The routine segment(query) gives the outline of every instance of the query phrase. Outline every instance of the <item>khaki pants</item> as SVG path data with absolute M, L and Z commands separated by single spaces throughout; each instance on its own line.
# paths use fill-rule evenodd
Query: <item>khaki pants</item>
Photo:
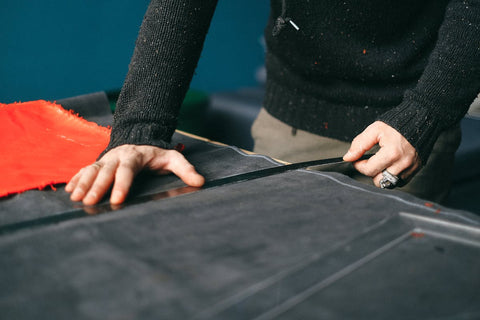
M 252 136 L 254 140 L 254 152 L 266 155 L 276 159 L 291 162 L 296 162 L 343 156 L 349 149 L 351 143 L 316 135 L 302 130 L 296 130 L 269 114 L 262 108 L 252 127 Z M 457 126 L 442 133 L 436 142 L 426 165 L 404 186 L 398 189 L 407 192 L 424 199 L 440 203 L 446 199 L 450 189 L 451 175 L 455 153 L 460 143 L 461 137 L 460 127 Z M 359 181 L 373 185 L 372 179 L 362 175 L 354 170 L 352 166 L 342 166 L 333 170 L 343 173 Z

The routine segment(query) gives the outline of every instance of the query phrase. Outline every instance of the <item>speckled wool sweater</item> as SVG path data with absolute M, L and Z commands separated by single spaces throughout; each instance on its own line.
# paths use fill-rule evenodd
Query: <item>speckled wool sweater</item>
M 265 31 L 267 46 L 267 82 L 264 106 L 272 115 L 294 127 L 347 142 L 375 120 L 383 121 L 402 133 L 416 149 L 425 164 L 435 141 L 442 131 L 459 122 L 480 89 L 480 0 L 348 0 L 344 1 L 272 0 L 270 18 Z M 217 1 L 152 0 L 145 16 L 127 76 L 117 106 L 109 149 L 125 143 L 155 145 L 167 148 L 176 125 L 178 111 L 194 72 Z

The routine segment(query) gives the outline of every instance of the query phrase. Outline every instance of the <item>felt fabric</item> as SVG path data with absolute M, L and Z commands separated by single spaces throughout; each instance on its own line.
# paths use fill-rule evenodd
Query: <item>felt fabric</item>
M 84 166 L 94 162 L 103 149 L 108 145 L 111 130 L 88 121 L 54 103 L 40 100 L 30 102 L 6 104 L 0 104 L 0 197 L 36 188 L 41 189 L 55 184 L 68 182 L 70 178 Z

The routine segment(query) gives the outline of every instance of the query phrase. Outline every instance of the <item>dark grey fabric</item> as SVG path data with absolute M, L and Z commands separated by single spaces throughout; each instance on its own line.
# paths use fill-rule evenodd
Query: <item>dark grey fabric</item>
M 287 304 L 287 311 L 302 314 L 326 314 L 339 319 L 355 313 L 363 318 L 402 318 L 409 313 L 425 316 L 439 308 L 441 315 L 470 313 L 479 316 L 480 310 L 475 298 L 480 284 L 478 268 L 480 262 L 479 237 L 480 219 L 467 213 L 427 206 L 420 200 L 393 191 L 379 191 L 359 185 L 341 175 L 296 171 L 263 179 L 205 190 L 160 201 L 151 201 L 106 214 L 73 220 L 45 227 L 28 229 L 5 235 L 0 238 L 1 273 L 0 308 L 7 318 L 27 319 L 49 314 L 49 318 L 94 319 L 138 318 L 145 319 L 184 319 L 203 314 L 205 318 L 252 319 Z M 473 245 L 432 234 L 425 234 L 420 247 L 412 245 L 418 238 L 408 236 L 416 226 L 398 217 L 401 211 L 412 212 L 423 218 L 456 222 L 474 228 L 478 235 L 467 238 Z M 438 296 L 422 308 L 402 310 L 405 301 L 422 298 L 423 292 Z M 288 300 L 308 293 L 309 288 L 325 281 L 332 282 L 330 287 L 322 285 L 311 297 L 289 307 Z M 330 306 L 330 289 L 340 299 L 355 296 L 355 305 L 342 309 L 340 301 Z M 431 259 L 421 257 L 435 254 L 439 264 L 433 269 Z M 356 290 L 370 290 L 371 294 L 355 295 Z M 370 309 L 369 304 L 382 305 L 380 311 Z M 430 277 L 417 285 L 415 281 L 425 275 Z M 398 287 L 410 282 L 409 286 L 398 291 Z M 400 238 L 398 245 L 387 246 Z M 452 275 L 448 278 L 442 277 L 448 272 Z M 302 304 L 311 304 L 304 310 Z
M 471 213 L 449 209 L 394 190 L 382 190 L 360 184 L 341 174 L 298 170 L 265 178 L 208 189 L 161 200 L 133 204 L 116 211 L 21 229 L 0 235 L 0 302 L 1 318 L 10 319 L 253 319 L 348 319 L 444 319 L 471 319 L 480 317 L 479 293 L 480 283 L 480 218 Z M 234 148 L 210 144 L 177 134 L 173 140 L 186 144 L 185 155 L 208 180 L 279 164 L 265 157 L 247 155 Z M 74 208 L 63 189 L 55 191 L 30 191 L 0 201 L 0 226 L 36 218 L 64 214 Z M 145 177 L 137 181 L 131 199 L 184 185 L 174 176 Z
M 173 139 L 174 143 L 183 143 L 186 147 L 183 153 L 206 179 L 213 180 L 231 175 L 268 167 L 280 165 L 264 157 L 245 157 L 238 149 L 231 147 L 223 147 L 193 139 L 176 133 Z M 71 211 L 82 207 L 81 203 L 74 203 L 69 200 L 69 194 L 64 191 L 64 186 L 60 185 L 56 191 L 50 190 L 41 191 L 37 190 L 32 190 L 6 198 L 0 200 L 0 226 L 24 221 Z M 131 191 L 130 198 L 152 194 L 185 186 L 183 182 L 173 175 L 157 176 L 145 174 L 135 181 Z M 109 199 L 105 199 L 102 203 L 107 203 Z
M 89 120 L 89 121 L 93 121 L 103 126 L 108 126 L 112 124 L 113 120 L 112 114 L 110 109 L 109 100 L 107 94 L 103 91 L 91 93 L 73 97 L 61 99 L 55 102 L 59 104 L 64 108 L 68 110 L 72 110 L 77 113 L 82 117 Z

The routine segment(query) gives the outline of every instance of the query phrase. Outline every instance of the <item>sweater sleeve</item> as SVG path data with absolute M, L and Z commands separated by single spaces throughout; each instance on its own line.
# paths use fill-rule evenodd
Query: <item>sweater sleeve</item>
M 194 73 L 213 14 L 218 0 L 152 0 L 147 10 L 139 32 L 127 75 L 119 97 L 114 117 L 110 142 L 104 153 L 113 148 L 125 144 L 150 145 L 166 148 L 170 148 L 170 141 L 176 126 L 179 110 Z
M 430 154 L 434 144 L 441 132 L 459 122 L 476 96 L 480 91 L 480 0 L 452 0 L 447 7 L 444 20 L 439 30 L 437 42 L 426 67 L 416 86 L 405 92 L 403 100 L 398 106 L 380 116 L 378 120 L 385 122 L 401 133 L 416 149 L 424 165 Z

